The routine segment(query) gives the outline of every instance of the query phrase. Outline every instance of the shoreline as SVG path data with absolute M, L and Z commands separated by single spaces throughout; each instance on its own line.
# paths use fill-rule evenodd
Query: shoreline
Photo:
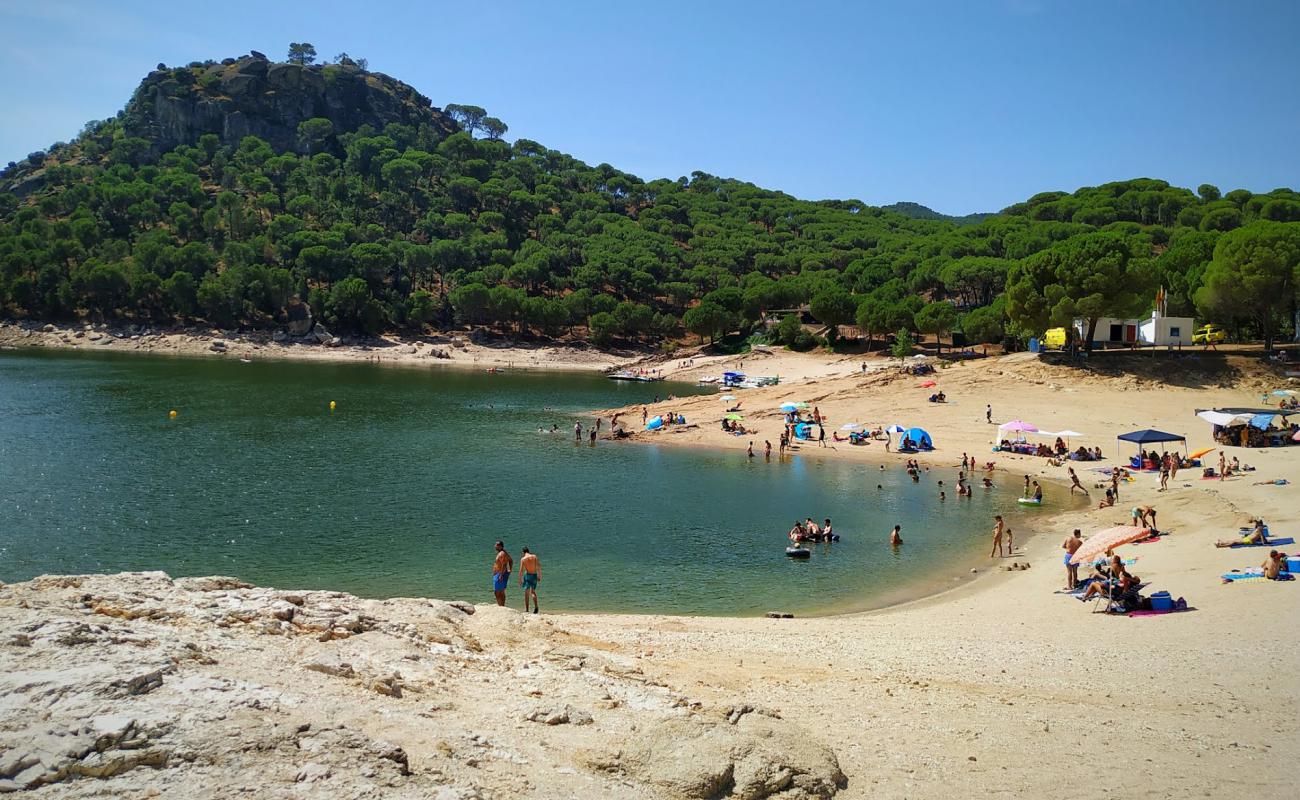
M 331 345 L 309 342 L 310 337 L 284 337 L 272 332 L 227 332 L 202 328 L 154 330 L 147 327 L 81 324 L 60 326 L 52 323 L 0 321 L 0 350 L 54 350 L 64 352 L 119 352 L 176 357 L 215 359 L 227 358 L 308 363 L 353 363 L 385 366 L 469 369 L 492 368 L 525 371 L 576 371 L 605 372 L 640 360 L 643 356 L 606 353 L 589 346 L 560 343 L 528 345 L 507 341 L 498 346 L 475 343 L 469 333 L 455 332 L 437 336 L 405 337 L 387 335 L 364 341 Z

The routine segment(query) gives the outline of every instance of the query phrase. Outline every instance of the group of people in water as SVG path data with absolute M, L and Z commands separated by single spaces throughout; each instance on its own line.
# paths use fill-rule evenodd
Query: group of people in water
M 796 520 L 788 535 L 791 542 L 797 545 L 806 542 L 826 542 L 837 541 L 839 537 L 833 533 L 831 518 L 824 518 L 824 525 L 820 526 L 809 516 L 804 521 Z

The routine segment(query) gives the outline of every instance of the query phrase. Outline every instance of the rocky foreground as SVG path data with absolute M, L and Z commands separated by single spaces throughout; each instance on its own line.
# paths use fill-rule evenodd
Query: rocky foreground
M 27 789 L 32 797 L 341 798 L 665 797 L 828 798 L 847 785 L 836 756 L 805 730 L 740 697 L 731 705 L 704 705 L 646 677 L 635 662 L 604 643 L 566 632 L 545 618 L 494 607 L 423 599 L 367 600 L 336 592 L 270 590 L 222 577 L 172 579 L 161 572 L 43 578 L 0 588 L 0 793 Z

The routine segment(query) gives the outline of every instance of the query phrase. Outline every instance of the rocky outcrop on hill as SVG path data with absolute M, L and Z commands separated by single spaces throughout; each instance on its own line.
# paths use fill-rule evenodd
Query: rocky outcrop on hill
M 229 578 L 172 579 L 159 572 L 108 576 L 44 577 L 0 589 L 0 792 L 28 789 L 33 797 L 335 798 L 368 797 L 462 800 L 514 797 L 722 798 L 829 798 L 846 784 L 834 753 L 777 714 L 745 704 L 707 708 L 652 680 L 615 648 L 569 633 L 556 621 L 490 606 L 417 599 L 370 601 L 335 592 L 262 590 Z
M 326 65 L 304 65 L 271 62 L 259 53 L 200 67 L 161 68 L 149 74 L 139 86 L 122 115 L 127 135 L 147 139 L 157 155 L 182 144 L 194 145 L 203 134 L 216 134 L 226 143 L 237 144 L 243 136 L 253 135 L 266 140 L 275 150 L 307 150 L 299 135 L 298 124 L 317 117 L 331 121 L 334 133 L 348 132 L 367 124 L 378 130 L 393 122 L 417 127 L 428 124 L 440 137 L 457 132 L 460 127 L 412 87 L 385 74 L 368 72 L 350 62 Z

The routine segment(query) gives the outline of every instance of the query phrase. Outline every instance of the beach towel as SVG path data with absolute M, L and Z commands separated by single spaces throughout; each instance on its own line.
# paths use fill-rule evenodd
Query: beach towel
M 1186 608 L 1172 608 L 1174 609 L 1152 610 L 1140 610 L 1129 612 L 1126 616 L 1133 617 L 1144 617 L 1174 613 L 1190 610 Z

